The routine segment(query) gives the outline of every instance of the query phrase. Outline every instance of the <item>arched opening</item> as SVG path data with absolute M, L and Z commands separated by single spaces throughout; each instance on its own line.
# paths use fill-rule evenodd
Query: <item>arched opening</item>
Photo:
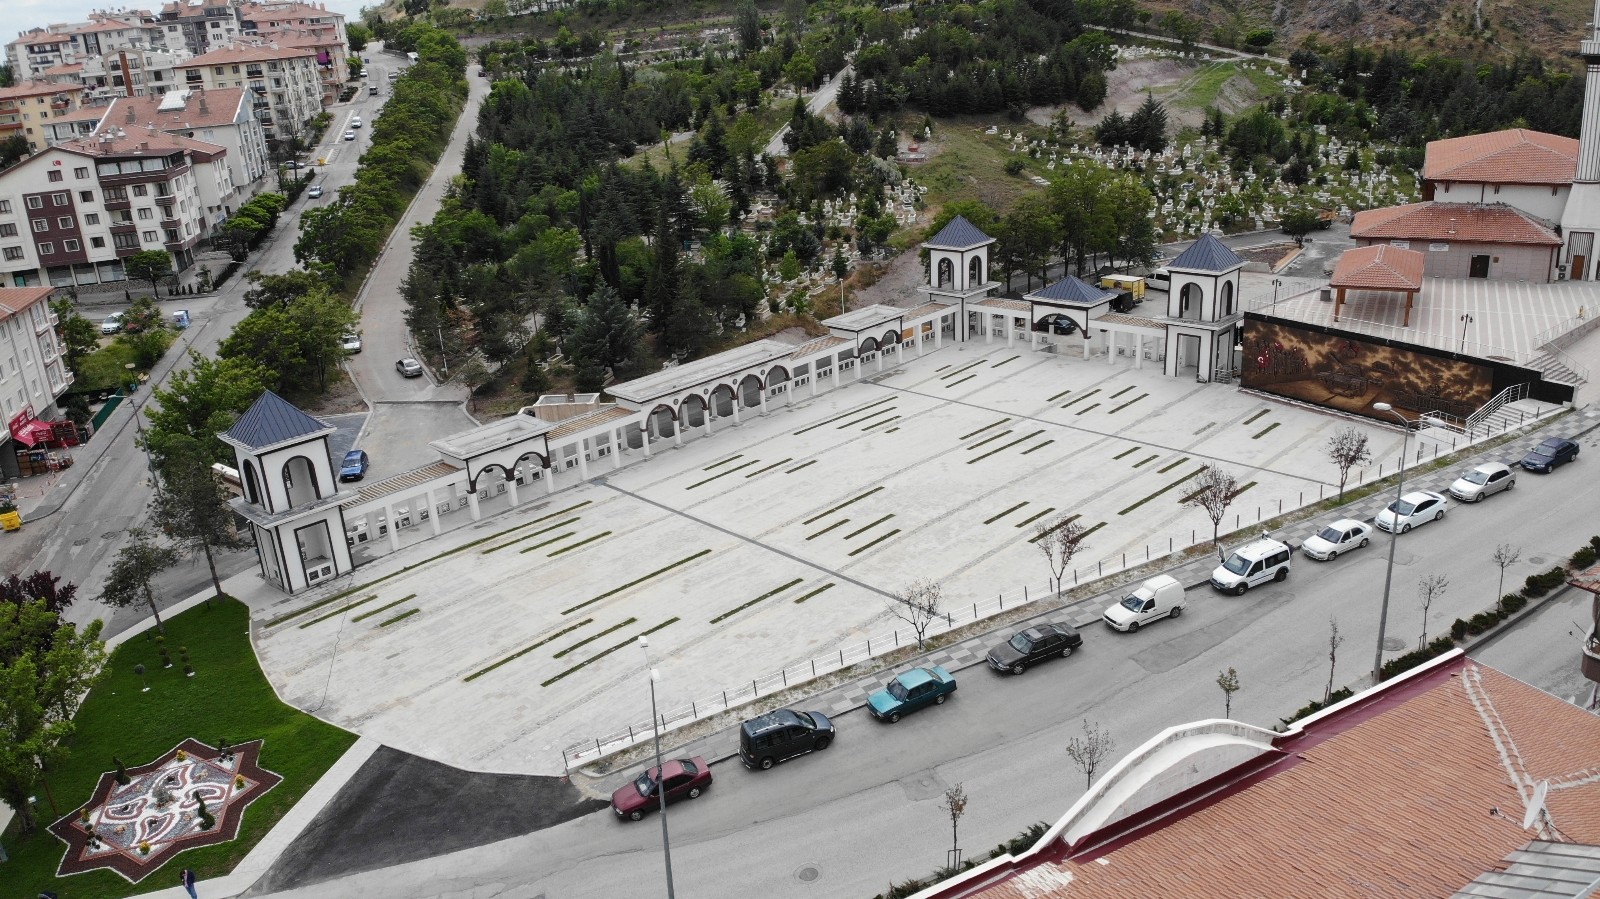
M 765 387 L 769 392 L 775 388 L 788 383 L 792 376 L 786 367 L 779 365 L 775 365 L 766 372 Z
M 676 416 L 671 407 L 664 405 L 659 405 L 653 409 L 648 417 L 649 429 L 655 436 L 663 438 L 675 436 L 676 430 Z
M 261 494 L 256 469 L 252 461 L 247 459 L 244 463 L 243 474 L 245 497 L 250 504 L 262 505 Z
M 739 400 L 742 408 L 747 408 L 760 405 L 761 401 L 762 384 L 760 378 L 753 374 L 748 374 L 741 379 L 739 386 Z
M 936 271 L 936 286 L 942 288 L 949 288 L 953 286 L 953 263 L 948 259 L 940 259 L 937 264 Z
M 1231 280 L 1224 282 L 1222 289 L 1222 294 L 1223 316 L 1230 316 L 1234 314 L 1235 310 L 1235 299 L 1233 282 Z
M 310 460 L 304 456 L 294 456 L 283 465 L 282 472 L 286 494 L 291 508 L 321 499 L 320 486 L 317 481 L 315 468 Z
M 879 348 L 879 344 L 876 338 L 868 337 L 863 339 L 858 351 L 860 355 L 864 355 L 876 352 Z
M 478 471 L 467 483 L 468 492 L 475 492 L 479 489 L 479 485 L 485 475 L 495 471 L 501 480 L 509 481 L 513 479 L 509 468 L 499 463 L 490 463 Z M 492 477 L 489 483 L 494 483 Z
M 698 394 L 691 394 L 682 401 L 679 408 L 679 421 L 685 428 L 694 427 L 703 427 L 706 423 L 708 408 L 706 400 Z
M 727 384 L 719 384 L 713 389 L 710 399 L 710 408 L 716 416 L 731 416 L 733 412 L 733 405 L 735 396 L 733 388 Z
M 513 473 L 510 478 L 516 479 L 515 471 L 521 470 L 529 476 L 529 481 L 534 477 L 543 477 L 546 469 L 550 467 L 549 460 L 543 453 L 529 452 L 521 455 L 513 463 L 511 467 Z M 534 463 L 524 466 L 525 462 Z
M 1179 319 L 1200 321 L 1203 296 L 1202 290 L 1199 285 L 1192 282 L 1184 285 L 1180 293 L 1179 312 Z
M 968 278 L 966 289 L 972 289 L 984 282 L 983 261 L 981 256 L 975 256 L 970 262 L 968 268 Z
M 1078 324 L 1075 319 L 1062 313 L 1054 313 L 1042 316 L 1033 326 L 1034 331 L 1063 336 L 1074 334 L 1078 329 Z
M 898 346 L 901 342 L 901 332 L 894 330 L 889 330 L 884 333 L 880 340 L 881 347 L 887 350 Z

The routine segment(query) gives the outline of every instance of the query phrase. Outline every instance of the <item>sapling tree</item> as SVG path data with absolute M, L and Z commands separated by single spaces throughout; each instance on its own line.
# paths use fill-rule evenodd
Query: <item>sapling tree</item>
M 1422 628 L 1419 640 L 1419 650 L 1427 645 L 1427 632 L 1429 611 L 1434 602 L 1443 596 L 1449 584 L 1449 578 L 1440 572 L 1419 577 L 1417 588 L 1418 601 L 1422 614 Z
M 908 585 L 889 598 L 889 610 L 896 617 L 909 624 L 915 634 L 919 650 L 924 646 L 926 632 L 933 621 L 942 616 L 942 585 L 935 581 L 919 580 Z
M 1239 676 L 1235 668 L 1230 667 L 1225 671 L 1220 671 L 1216 682 L 1224 694 L 1225 700 L 1225 717 L 1231 717 L 1231 698 L 1241 687 Z
M 1086 776 L 1086 789 L 1092 787 L 1094 777 L 1115 750 L 1115 742 L 1109 732 L 1096 723 L 1091 724 L 1086 718 L 1083 722 L 1084 735 L 1080 738 L 1076 736 L 1070 739 L 1066 747 L 1066 752 L 1073 763 Z
M 1184 505 L 1201 509 L 1213 523 L 1213 543 L 1220 561 L 1223 557 L 1219 541 L 1220 524 L 1230 504 L 1239 491 L 1236 479 L 1216 465 L 1207 464 L 1197 473 L 1191 482 L 1195 489 L 1182 501 Z
M 1338 622 L 1336 617 L 1329 615 L 1329 637 L 1328 641 L 1330 669 L 1328 682 L 1324 698 L 1324 703 L 1328 702 L 1331 698 L 1335 676 L 1337 652 L 1345 639 L 1340 633 Z
M 1371 460 L 1369 441 L 1367 434 L 1352 426 L 1347 426 L 1334 434 L 1328 439 L 1326 450 L 1328 457 L 1339 470 L 1339 494 L 1342 499 L 1351 468 L 1365 464 Z
M 1497 598 L 1503 596 L 1504 573 L 1507 568 L 1520 560 L 1520 547 L 1506 543 L 1498 544 L 1490 559 L 1495 563 L 1499 570 L 1499 582 L 1496 593 Z
M 116 607 L 128 607 L 142 603 L 149 608 L 155 618 L 158 630 L 164 635 L 165 630 L 154 595 L 153 580 L 163 571 L 178 563 L 180 555 L 174 548 L 156 543 L 150 533 L 140 528 L 129 529 L 129 540 L 117 553 L 101 597 L 102 603 Z
M 1063 516 L 1042 522 L 1037 527 L 1034 542 L 1047 560 L 1053 582 L 1058 593 L 1063 589 L 1064 574 L 1077 553 L 1086 546 L 1087 529 L 1077 522 L 1077 516 Z
M 940 808 L 949 815 L 952 825 L 952 849 L 950 853 L 951 867 L 958 865 L 960 857 L 958 834 L 958 825 L 960 818 L 964 815 L 968 799 L 960 782 L 946 790 Z

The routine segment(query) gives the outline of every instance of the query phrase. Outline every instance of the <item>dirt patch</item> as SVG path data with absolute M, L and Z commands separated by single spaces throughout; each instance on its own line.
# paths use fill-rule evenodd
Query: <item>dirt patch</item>
M 850 302 L 852 308 L 860 308 L 868 305 L 877 304 L 901 307 L 910 307 L 921 304 L 924 298 L 916 289 L 926 283 L 927 275 L 916 251 L 907 250 L 886 261 L 872 265 L 878 276 L 871 285 L 852 292 Z
M 1065 111 L 1075 126 L 1091 127 L 1114 109 L 1126 115 L 1134 112 L 1144 100 L 1146 92 L 1162 93 L 1170 91 L 1193 74 L 1197 65 L 1172 58 L 1144 58 L 1120 61 L 1115 69 L 1107 75 L 1108 89 L 1105 101 L 1093 111 L 1085 112 L 1074 104 L 1038 107 L 1028 110 L 1027 117 L 1031 122 L 1044 126 L 1051 125 L 1059 112 Z
M 346 372 L 340 369 L 336 378 L 332 378 L 325 393 L 309 399 L 297 399 L 297 406 L 312 416 L 365 412 L 369 411 L 367 404 Z

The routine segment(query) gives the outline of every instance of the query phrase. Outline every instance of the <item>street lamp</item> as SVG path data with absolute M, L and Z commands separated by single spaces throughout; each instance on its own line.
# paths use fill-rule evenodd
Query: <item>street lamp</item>
M 1406 460 L 1409 439 L 1410 423 L 1388 403 L 1379 402 L 1373 404 L 1373 409 L 1380 412 L 1393 414 L 1403 427 L 1403 444 L 1396 490 L 1396 513 L 1391 524 L 1391 534 L 1373 670 L 1372 674 L 1374 686 L 1381 681 L 1387 613 L 1389 606 L 1395 555 L 1395 546 L 1399 538 L 1398 507 L 1403 491 Z
M 1466 334 L 1468 326 L 1474 322 L 1473 316 L 1469 313 L 1465 313 L 1458 318 L 1462 323 L 1462 331 L 1460 352 L 1464 352 Z
M 1275 306 L 1278 300 L 1279 289 L 1283 283 L 1281 279 L 1275 277 L 1271 282 L 1274 288 L 1273 306 Z
M 129 404 L 132 410 L 138 436 L 138 442 L 147 458 L 147 465 L 153 486 L 157 481 L 157 473 L 142 424 L 141 407 L 139 403 L 132 399 L 130 390 Z M 124 367 L 129 371 L 131 378 L 134 374 L 135 363 L 126 363 Z M 136 379 L 129 382 L 130 386 L 137 384 Z
M 656 709 L 655 683 L 660 679 L 659 671 L 648 667 L 650 686 L 652 717 L 652 728 L 656 765 L 657 792 L 659 797 L 659 812 L 661 821 L 668 899 L 674 899 L 675 895 L 673 882 L 667 819 L 667 808 L 664 785 L 664 769 L 661 755 L 660 734 Z M 649 666 L 648 639 L 642 635 L 637 638 L 638 645 L 644 652 Z

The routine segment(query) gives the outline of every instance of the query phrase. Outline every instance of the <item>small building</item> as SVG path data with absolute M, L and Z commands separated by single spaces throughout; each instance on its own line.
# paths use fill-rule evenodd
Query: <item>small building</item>
M 1234 348 L 1239 340 L 1239 324 L 1241 319 L 1240 284 L 1244 261 L 1212 234 L 1206 233 L 1167 265 L 1171 279 L 1166 311 L 1166 375 L 1176 377 L 1193 371 L 1198 380 L 1210 380 L 1224 372 L 1231 372 L 1236 368 Z
M 1347 290 L 1403 293 L 1405 305 L 1403 327 L 1410 327 L 1410 314 L 1415 296 L 1421 289 L 1425 259 L 1422 252 L 1383 244 L 1346 250 L 1341 256 L 1330 279 L 1330 286 L 1336 291 L 1334 313 L 1334 321 L 1338 323 L 1340 311 L 1346 300 Z
M 1424 276 L 1456 279 L 1471 278 L 1546 283 L 1555 279 L 1562 241 L 1549 224 L 1520 209 L 1504 204 L 1421 202 L 1358 212 L 1352 221 L 1351 236 L 1360 247 L 1382 243 L 1425 252 Z
M 1452 203 L 1507 204 L 1546 221 L 1560 221 L 1575 176 L 1580 143 L 1577 139 L 1519 128 L 1433 141 L 1426 146 L 1422 175 L 1422 200 Z

